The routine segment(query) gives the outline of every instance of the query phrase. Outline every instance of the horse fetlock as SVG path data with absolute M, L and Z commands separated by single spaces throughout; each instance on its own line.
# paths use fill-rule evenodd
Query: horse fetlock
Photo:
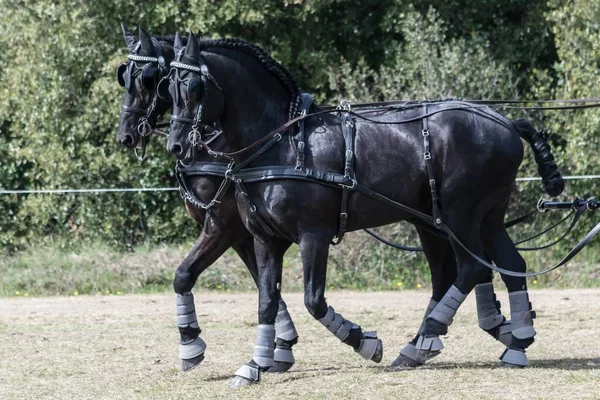
M 363 338 L 361 339 L 360 346 L 355 351 L 362 357 L 367 360 L 370 360 L 378 363 L 381 361 L 383 354 L 383 345 L 381 340 L 377 338 L 377 333 L 374 331 L 363 332 Z
M 429 303 L 426 309 L 425 314 L 422 321 L 417 333 L 417 336 L 422 334 L 425 330 L 426 325 L 426 321 L 429 316 L 435 307 L 437 306 L 438 302 L 431 298 Z M 415 337 L 415 342 L 417 339 L 417 337 Z
M 291 341 L 286 341 L 277 337 L 275 344 L 274 359 L 275 363 L 289 363 L 294 364 L 295 360 L 293 355 L 292 346 L 297 343 L 297 337 Z
M 496 339 L 502 343 L 506 346 L 509 347 L 513 339 L 512 332 L 512 325 L 511 321 L 505 321 L 495 329 L 496 331 Z
M 256 342 L 254 348 L 253 359 L 259 367 L 265 368 L 272 367 L 274 362 L 275 340 L 275 329 L 274 325 L 264 324 L 259 324 Z
M 427 319 L 428 321 L 432 319 L 441 323 L 447 326 L 451 325 L 454 317 L 458 309 L 466 297 L 456 286 L 452 285 L 440 301 L 435 307 Z
M 275 323 L 276 338 L 281 339 L 286 341 L 290 341 L 297 340 L 298 336 L 295 326 L 287 309 L 285 302 L 281 298 L 279 302 L 279 307 Z

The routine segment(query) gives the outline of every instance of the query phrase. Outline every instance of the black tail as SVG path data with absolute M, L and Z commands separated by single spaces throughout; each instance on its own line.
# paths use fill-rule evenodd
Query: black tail
M 556 196 L 562 193 L 564 189 L 564 182 L 562 177 L 554 160 L 554 156 L 551 152 L 551 148 L 544 136 L 533 127 L 531 123 L 523 119 L 519 119 L 513 121 L 515 127 L 520 136 L 530 144 L 534 153 L 536 162 L 538 165 L 538 172 L 541 177 L 547 193 L 551 196 Z

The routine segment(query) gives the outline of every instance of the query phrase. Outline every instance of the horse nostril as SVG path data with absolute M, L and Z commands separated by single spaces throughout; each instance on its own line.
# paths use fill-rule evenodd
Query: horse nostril
M 134 140 L 132 136 L 130 135 L 125 135 L 121 140 L 121 144 L 127 147 L 129 147 L 133 146 L 134 142 Z
M 176 156 L 180 156 L 181 155 L 183 151 L 182 146 L 178 144 L 173 144 L 170 150 L 170 152 Z

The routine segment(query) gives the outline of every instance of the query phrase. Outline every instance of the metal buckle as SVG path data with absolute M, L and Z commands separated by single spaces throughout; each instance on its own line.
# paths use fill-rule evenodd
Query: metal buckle
M 426 152 L 425 154 L 424 152 L 424 158 L 425 160 L 429 160 L 431 159 L 431 155 L 430 152 Z
M 428 129 L 423 129 L 422 132 L 422 136 L 426 137 L 429 136 L 430 136 L 429 131 Z
M 353 185 L 348 185 L 341 183 L 339 185 L 344 188 L 351 190 L 355 188 L 357 184 L 357 183 L 356 179 L 351 178 L 352 184 Z
M 351 111 L 351 105 L 350 101 L 346 100 L 342 100 L 340 103 L 340 105 L 341 109 L 347 111 Z
M 541 197 L 538 202 L 536 206 L 537 210 L 540 212 L 544 213 L 548 211 L 547 207 L 546 209 L 545 206 L 545 200 Z

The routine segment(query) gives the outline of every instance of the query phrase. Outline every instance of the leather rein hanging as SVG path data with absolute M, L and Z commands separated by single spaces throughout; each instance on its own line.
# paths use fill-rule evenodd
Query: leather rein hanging
M 208 211 L 217 206 L 233 181 L 249 202 L 251 212 L 256 214 L 259 223 L 269 235 L 273 235 L 273 230 L 256 211 L 256 207 L 243 187 L 243 183 L 260 182 L 281 179 L 295 179 L 313 182 L 342 189 L 342 200 L 338 232 L 333 244 L 339 244 L 347 227 L 347 204 L 350 191 L 356 191 L 371 198 L 409 214 L 446 235 L 476 260 L 488 268 L 506 275 L 518 277 L 530 277 L 542 275 L 565 264 L 585 247 L 600 230 L 600 223 L 590 230 L 585 236 L 558 264 L 541 272 L 521 273 L 500 268 L 483 259 L 469 249 L 444 222 L 438 196 L 432 163 L 432 155 L 430 149 L 430 132 L 428 128 L 428 117 L 448 110 L 487 107 L 486 105 L 467 107 L 462 105 L 433 111 L 427 111 L 428 102 L 422 102 L 423 114 L 406 120 L 389 122 L 371 120 L 351 110 L 349 106 L 340 109 L 319 111 L 309 114 L 305 107 L 298 117 L 293 118 L 261 139 L 238 151 L 226 153 L 212 150 L 206 142 L 199 137 L 197 143 L 214 157 L 222 157 L 231 161 L 221 176 L 225 178 L 210 204 L 199 203 L 200 207 Z M 402 124 L 421 120 L 423 125 L 422 133 L 423 139 L 423 155 L 428 174 L 432 201 L 432 215 L 425 214 L 374 191 L 356 181 L 353 170 L 355 123 L 350 116 L 354 116 L 379 124 Z M 342 113 L 341 120 L 346 150 L 345 155 L 344 174 L 326 171 L 312 170 L 304 167 L 304 131 L 299 134 L 299 142 L 296 166 L 272 166 L 253 168 L 245 168 L 281 140 L 282 134 L 289 133 L 292 126 L 314 116 L 331 112 Z M 204 64 L 200 68 L 180 63 L 171 63 L 172 68 L 183 68 L 199 72 L 218 85 Z M 242 162 L 236 164 L 234 157 L 247 153 L 257 148 L 258 150 Z M 187 172 L 192 172 L 193 166 L 189 167 L 181 166 L 179 162 L 177 175 Z M 201 109 L 191 122 L 195 126 L 201 119 Z M 183 182 L 187 197 L 191 193 Z M 214 168 L 214 173 L 220 172 L 222 166 Z M 183 122 L 181 117 L 173 116 Z

